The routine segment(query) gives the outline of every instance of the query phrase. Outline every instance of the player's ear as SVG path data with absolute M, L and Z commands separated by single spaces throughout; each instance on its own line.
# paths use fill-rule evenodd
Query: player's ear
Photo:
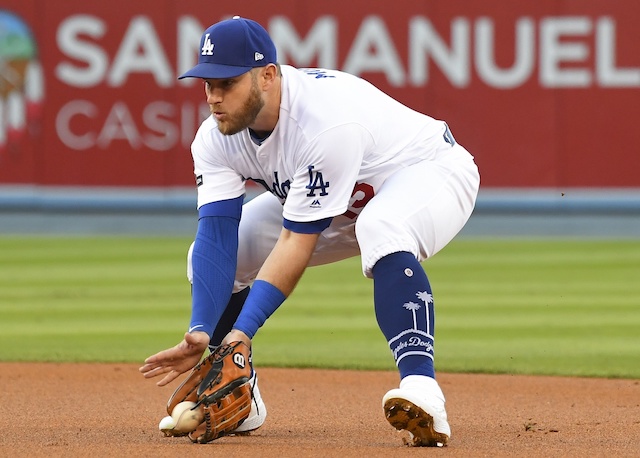
M 274 82 L 279 73 L 279 67 L 275 64 L 269 64 L 262 68 L 261 77 L 263 83 L 263 87 L 266 91 Z

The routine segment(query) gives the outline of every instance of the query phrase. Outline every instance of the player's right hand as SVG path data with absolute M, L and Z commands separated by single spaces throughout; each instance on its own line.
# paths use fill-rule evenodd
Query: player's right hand
M 181 374 L 190 370 L 200 361 L 204 352 L 208 346 L 210 338 L 206 332 L 197 332 L 185 333 L 184 339 L 180 343 L 173 347 L 157 353 L 147 358 L 144 365 L 138 369 L 146 379 L 166 374 L 156 385 L 163 386 L 168 384 L 177 378 Z

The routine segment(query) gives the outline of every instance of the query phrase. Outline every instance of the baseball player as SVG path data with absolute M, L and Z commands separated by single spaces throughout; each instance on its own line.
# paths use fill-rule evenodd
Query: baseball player
M 471 154 L 456 142 L 447 124 L 404 106 L 361 78 L 338 71 L 325 69 L 298 69 L 277 63 L 276 49 L 266 30 L 253 20 L 236 17 L 212 25 L 202 34 L 198 64 L 179 78 L 202 78 L 211 114 L 201 125 L 191 146 L 198 191 L 198 228 L 189 263 L 192 270 L 192 312 L 189 330 L 179 344 L 147 358 L 140 370 L 147 377 L 164 376 L 158 385 L 165 385 L 196 365 L 209 345 L 239 341 L 249 344 L 258 330 L 291 293 L 307 267 L 330 263 L 360 255 L 363 275 L 373 280 L 375 315 L 400 373 L 399 387 L 390 390 L 382 399 L 383 412 L 392 427 L 410 432 L 414 446 L 446 445 L 450 435 L 443 394 L 434 376 L 434 306 L 431 285 L 420 263 L 436 254 L 456 236 L 472 214 L 479 186 L 479 174 Z M 260 184 L 268 191 L 242 205 L 247 180 Z M 254 409 L 248 420 L 255 422 L 244 430 L 260 426 L 265 418 Z

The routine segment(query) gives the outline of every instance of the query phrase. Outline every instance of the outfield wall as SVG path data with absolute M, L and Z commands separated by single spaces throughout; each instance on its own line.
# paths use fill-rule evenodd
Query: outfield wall
M 282 64 L 338 68 L 362 76 L 412 108 L 448 121 L 458 141 L 474 154 L 481 170 L 482 190 L 477 213 L 528 212 L 538 213 L 623 212 L 638 218 L 640 120 L 640 28 L 640 2 L 633 0 L 521 0 L 377 1 L 365 0 L 313 2 L 278 0 L 266 3 L 250 0 L 229 4 L 188 0 L 94 1 L 3 0 L 0 10 L 0 212 L 128 211 L 189 213 L 193 200 L 193 177 L 189 145 L 199 123 L 208 113 L 198 81 L 175 79 L 196 61 L 200 32 L 211 23 L 235 14 L 257 19 L 272 33 Z
M 180 82 L 175 77 L 196 62 L 200 32 L 211 23 L 234 14 L 246 15 L 263 23 L 274 37 L 281 62 L 301 66 L 323 66 L 343 69 L 365 77 L 416 110 L 447 120 L 459 142 L 476 154 L 485 187 L 530 188 L 639 187 L 640 55 L 637 51 L 640 40 L 640 2 L 633 0 L 522 0 L 376 1 L 366 0 L 309 2 L 284 0 L 225 3 L 184 0 L 113 0 L 106 2 L 91 0 L 3 0 L 0 13 L 0 184 L 35 184 L 43 186 L 98 186 L 167 187 L 192 185 L 189 145 L 198 124 L 207 111 L 200 84 L 192 79 Z

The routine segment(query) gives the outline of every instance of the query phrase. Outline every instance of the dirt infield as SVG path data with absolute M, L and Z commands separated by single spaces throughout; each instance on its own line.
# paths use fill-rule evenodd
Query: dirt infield
M 261 392 L 269 410 L 268 422 L 260 429 L 246 437 L 227 437 L 206 445 L 194 445 L 186 438 L 164 438 L 157 429 L 158 420 L 165 415 L 164 405 L 177 384 L 159 388 L 139 374 L 136 365 L 118 364 L 70 364 L 0 363 L 1 413 L 0 457 L 129 456 L 180 457 L 223 456 L 227 458 L 290 457 L 388 457 L 445 456 L 449 457 L 496 456 L 640 456 L 640 381 L 515 376 L 440 374 L 439 381 L 447 397 L 447 408 L 452 428 L 452 440 L 448 447 L 440 449 L 411 448 L 402 445 L 402 435 L 391 428 L 383 418 L 380 403 L 384 392 L 397 385 L 397 375 L 392 372 L 354 372 L 263 368 L 259 370 Z

